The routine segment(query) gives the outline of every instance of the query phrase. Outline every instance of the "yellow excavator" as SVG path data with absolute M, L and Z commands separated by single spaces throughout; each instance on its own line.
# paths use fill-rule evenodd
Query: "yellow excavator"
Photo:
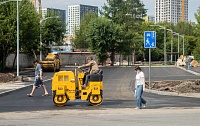
M 40 63 L 42 67 L 43 71 L 51 71 L 55 72 L 60 70 L 61 66 L 61 59 L 59 53 L 55 52 L 57 53 L 52 52 L 50 53 L 48 53 L 46 57 L 42 60 L 41 59 Z

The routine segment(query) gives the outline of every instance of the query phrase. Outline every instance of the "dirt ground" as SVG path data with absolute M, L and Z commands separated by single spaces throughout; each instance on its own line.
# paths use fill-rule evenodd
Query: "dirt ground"
M 22 77 L 17 77 L 16 74 L 13 73 L 17 71 L 16 70 L 10 69 L 6 69 L 2 72 L 0 72 L 0 83 L 4 83 L 18 81 L 22 81 Z M 25 69 L 24 67 L 24 69 L 20 69 L 20 71 L 25 71 L 33 69 L 31 68 Z M 23 77 L 23 80 L 27 80 L 27 77 Z
M 171 92 L 182 93 L 200 93 L 200 80 L 186 80 L 182 81 L 163 81 L 155 82 L 151 82 L 151 89 L 161 91 Z M 149 87 L 148 82 L 146 86 L 148 89 Z
M 0 83 L 4 83 L 14 81 L 18 81 L 18 78 L 15 74 L 11 73 L 0 73 Z

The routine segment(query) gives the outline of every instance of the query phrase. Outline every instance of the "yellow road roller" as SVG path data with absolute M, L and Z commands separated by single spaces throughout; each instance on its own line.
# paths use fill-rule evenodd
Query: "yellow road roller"
M 52 89 L 53 101 L 56 106 L 65 106 L 66 103 L 70 100 L 74 100 L 78 99 L 83 100 L 88 100 L 91 105 L 96 106 L 101 104 L 103 100 L 103 74 L 102 76 L 103 71 L 101 70 L 99 70 L 99 72 L 95 74 L 93 74 L 88 78 L 88 82 L 87 86 L 83 88 L 83 83 L 85 78 L 84 74 L 85 75 L 83 70 L 78 70 L 78 68 L 73 69 L 75 70 L 69 71 L 60 71 L 55 73 L 52 79 Z
M 48 55 L 44 58 L 46 59 L 41 60 L 40 63 L 42 67 L 43 71 L 51 71 L 55 72 L 60 70 L 61 66 L 61 58 L 60 58 L 58 53 L 48 53 Z

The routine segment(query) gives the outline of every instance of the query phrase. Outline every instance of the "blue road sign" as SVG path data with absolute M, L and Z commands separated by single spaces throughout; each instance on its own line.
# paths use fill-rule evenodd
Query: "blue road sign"
M 144 34 L 144 48 L 156 48 L 156 32 L 154 31 L 145 31 Z

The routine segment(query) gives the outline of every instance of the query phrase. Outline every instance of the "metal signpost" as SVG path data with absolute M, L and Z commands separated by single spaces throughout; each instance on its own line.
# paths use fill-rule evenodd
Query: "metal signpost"
M 144 34 L 144 48 L 149 48 L 149 90 L 151 87 L 151 48 L 156 48 L 156 32 L 154 31 L 145 31 Z

